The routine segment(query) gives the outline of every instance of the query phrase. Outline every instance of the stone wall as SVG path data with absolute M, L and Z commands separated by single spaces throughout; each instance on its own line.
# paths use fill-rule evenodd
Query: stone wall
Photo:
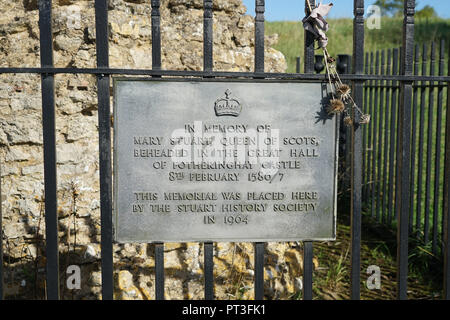
M 45 230 L 43 200 L 43 169 L 40 76 L 32 74 L 0 75 L 0 154 L 4 240 L 6 296 L 10 298 L 43 298 L 45 290 Z M 96 77 L 89 75 L 55 75 L 58 190 L 58 207 L 60 235 L 61 291 L 65 299 L 97 299 L 101 297 L 98 139 Z M 161 0 L 162 69 L 181 70 L 202 70 L 203 14 L 201 0 Z M 110 66 L 120 68 L 151 68 L 151 9 L 149 0 L 109 0 L 110 50 Z M 54 62 L 56 67 L 92 68 L 96 65 L 94 1 L 54 0 L 53 16 Z M 214 0 L 214 69 L 222 71 L 253 71 L 254 23 L 240 0 Z M 10 1 L 0 0 L 0 67 L 38 67 L 40 63 L 37 0 Z M 218 299 L 248 299 L 253 297 L 253 245 L 248 243 L 216 243 L 214 252 L 216 295 Z M 154 299 L 154 245 L 114 245 L 116 299 Z M 170 243 L 165 245 L 166 299 L 203 299 L 203 246 L 197 243 Z M 294 243 L 268 243 L 267 247 L 265 280 L 266 294 L 269 298 L 291 298 L 300 290 L 302 269 L 301 249 Z M 266 36 L 265 68 L 266 72 L 285 72 L 286 62 L 282 54 L 270 47 L 277 41 L 277 35 Z M 80 290 L 69 291 L 65 288 L 66 268 L 72 264 L 81 265 L 82 285 Z

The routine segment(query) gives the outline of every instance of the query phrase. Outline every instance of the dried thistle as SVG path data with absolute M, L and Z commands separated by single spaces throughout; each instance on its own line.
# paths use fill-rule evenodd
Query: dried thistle
M 353 121 L 351 117 L 347 115 L 343 120 L 345 125 L 350 126 L 353 124 Z
M 370 118 L 371 118 L 369 114 L 362 114 L 360 118 L 360 119 L 359 123 L 362 124 L 366 124 L 370 122 Z
M 348 99 L 349 99 L 351 91 L 350 87 L 346 84 L 340 84 L 336 91 L 336 92 L 340 98 L 344 101 Z
M 339 113 L 343 111 L 344 111 L 345 107 L 344 103 L 341 100 L 337 99 L 332 99 L 330 102 L 329 108 L 328 109 L 328 113 Z

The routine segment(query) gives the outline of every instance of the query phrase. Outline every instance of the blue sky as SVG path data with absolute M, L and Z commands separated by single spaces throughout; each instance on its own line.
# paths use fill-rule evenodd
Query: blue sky
M 265 17 L 267 21 L 290 20 L 299 20 L 303 18 L 304 14 L 304 0 L 265 0 L 266 8 Z M 353 16 L 353 0 L 322 0 L 323 3 L 328 3 L 332 2 L 334 5 L 328 17 L 332 18 L 351 17 Z M 450 18 L 450 0 L 416 0 L 419 9 L 426 5 L 433 6 L 438 15 L 444 18 Z M 254 0 L 243 0 L 243 3 L 246 5 L 248 14 L 254 15 Z M 369 5 L 373 4 L 376 0 L 366 0 L 365 3 L 366 10 Z M 320 0 L 316 0 L 316 2 L 320 2 Z

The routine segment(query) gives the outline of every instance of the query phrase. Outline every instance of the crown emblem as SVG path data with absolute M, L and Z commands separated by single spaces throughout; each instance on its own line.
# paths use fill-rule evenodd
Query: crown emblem
M 215 105 L 215 110 L 216 116 L 231 116 L 238 117 L 242 109 L 242 107 L 240 103 L 237 99 L 233 98 L 230 98 L 231 92 L 228 88 L 225 92 L 225 97 L 220 99 L 216 100 Z

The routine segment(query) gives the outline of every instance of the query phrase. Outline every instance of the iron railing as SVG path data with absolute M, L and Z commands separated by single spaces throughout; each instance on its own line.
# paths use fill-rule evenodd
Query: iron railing
M 411 192 L 411 175 L 412 153 L 411 124 L 414 105 L 413 92 L 420 90 L 414 85 L 419 81 L 432 81 L 450 84 L 449 76 L 429 76 L 413 74 L 414 28 L 414 0 L 404 0 L 403 48 L 400 61 L 398 49 L 393 52 L 393 72 L 367 74 L 364 62 L 364 0 L 354 0 L 354 16 L 352 74 L 342 75 L 342 79 L 351 81 L 354 100 L 358 105 L 368 107 L 367 111 L 376 117 L 364 131 L 360 125 L 354 125 L 350 131 L 351 150 L 349 159 L 351 170 L 350 180 L 351 200 L 351 299 L 360 299 L 360 268 L 362 190 L 366 199 L 379 189 L 389 187 L 388 214 L 397 219 L 398 248 L 397 261 L 398 298 L 403 299 L 407 298 L 408 250 L 408 237 L 410 222 Z M 111 76 L 117 74 L 127 75 L 201 77 L 212 77 L 234 79 L 290 80 L 322 82 L 327 80 L 324 75 L 314 74 L 314 40 L 308 32 L 305 37 L 304 74 L 264 73 L 264 22 L 265 0 L 255 0 L 255 72 L 217 72 L 213 70 L 212 11 L 212 0 L 204 0 L 204 62 L 203 71 L 174 71 L 161 69 L 160 0 L 151 0 L 152 44 L 152 70 L 109 68 L 108 39 L 108 0 L 95 0 L 97 68 L 55 68 L 53 64 L 51 0 L 39 0 L 39 10 L 41 68 L 0 67 L 0 74 L 29 73 L 40 74 L 42 83 L 42 103 L 44 155 L 47 299 L 59 299 L 59 271 L 56 173 L 55 107 L 54 74 L 91 74 L 97 77 L 100 179 L 102 299 L 113 299 L 112 196 L 110 110 L 109 89 Z M 387 109 L 378 105 L 385 97 L 370 95 L 387 81 L 392 81 L 390 128 L 394 128 L 398 120 L 397 133 L 390 131 L 389 160 L 396 156 L 396 164 L 389 162 L 389 170 L 383 169 L 383 185 L 379 182 L 363 189 L 362 185 L 368 186 L 369 173 L 371 178 L 379 178 L 379 171 L 371 169 L 380 166 L 378 148 L 375 158 L 363 150 L 368 143 L 373 142 L 381 125 L 387 121 Z M 444 248 L 444 298 L 450 299 L 450 269 L 449 258 L 450 210 L 448 200 L 450 196 L 450 118 L 447 98 L 445 161 L 443 228 Z M 304 242 L 303 299 L 312 299 L 313 242 Z M 164 243 L 157 243 L 155 247 L 155 259 L 156 299 L 164 299 Z M 263 299 L 264 243 L 255 243 L 255 299 Z M 205 243 L 205 299 L 214 298 L 213 259 L 213 243 Z M 371 198 L 380 209 L 386 199 Z M 377 98 L 377 103 L 366 103 L 368 89 L 370 101 Z M 389 173 L 389 184 L 386 184 L 385 173 Z M 397 113 L 391 110 L 397 110 L 397 95 L 400 99 Z M 395 138 L 396 149 L 390 147 Z M 393 178 L 395 164 L 395 190 Z M 382 113 L 373 112 L 378 107 Z M 387 149 L 385 144 L 382 160 Z M 3 277 L 3 269 L 1 265 L 0 274 Z M 305 11 L 309 12 L 306 0 Z M 365 82 L 370 85 L 364 89 Z M 395 196 L 395 214 L 393 206 Z
M 437 44 L 432 41 L 430 50 L 428 44 L 415 45 L 414 53 L 413 72 L 415 76 L 430 74 L 430 81 L 414 81 L 412 86 L 411 163 L 409 190 L 410 196 L 408 230 L 410 236 L 418 239 L 425 245 L 431 247 L 431 253 L 436 256 L 441 256 L 444 248 L 444 202 L 446 198 L 443 192 L 444 170 L 445 128 L 442 124 L 449 120 L 444 113 L 444 92 L 448 84 L 433 80 L 436 70 L 439 76 L 444 76 L 446 44 L 443 38 L 439 46 L 439 57 L 436 61 Z M 367 82 L 364 91 L 366 111 L 374 115 L 372 123 L 363 132 L 363 199 L 372 217 L 382 223 L 390 225 L 398 218 L 395 211 L 395 175 L 397 128 L 398 107 L 400 103 L 398 95 L 400 88 L 396 81 L 373 80 Z M 398 73 L 400 47 L 392 50 L 382 50 L 366 55 L 366 73 L 369 68 L 371 74 L 391 75 Z

